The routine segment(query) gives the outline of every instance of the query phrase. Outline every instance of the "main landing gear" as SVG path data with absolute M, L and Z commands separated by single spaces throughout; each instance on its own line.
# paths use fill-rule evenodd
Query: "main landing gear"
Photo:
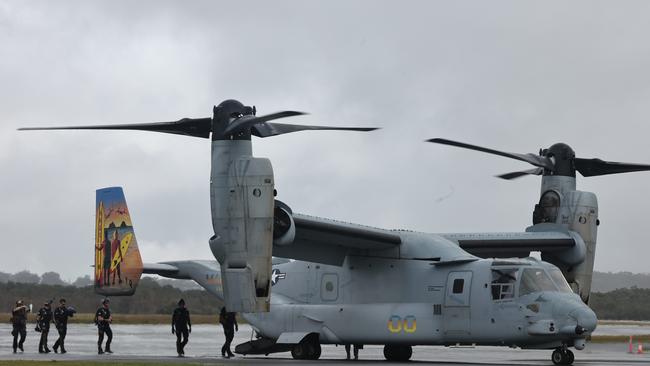
M 299 343 L 294 346 L 291 352 L 293 358 L 299 360 L 316 360 L 320 357 L 321 353 L 321 347 L 317 337 L 307 337 Z
M 574 361 L 574 355 L 572 351 L 563 346 L 564 347 L 560 347 L 553 351 L 551 359 L 555 365 L 572 365 Z
M 403 362 L 407 361 L 411 358 L 412 354 L 412 347 L 407 345 L 385 345 L 383 352 L 385 357 L 387 361 Z

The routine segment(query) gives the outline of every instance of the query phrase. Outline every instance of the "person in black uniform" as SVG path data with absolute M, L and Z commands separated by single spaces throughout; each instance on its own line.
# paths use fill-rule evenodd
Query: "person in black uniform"
M 358 357 L 359 349 L 362 349 L 363 347 L 362 345 L 354 344 L 353 347 L 354 360 L 358 360 Z M 348 360 L 350 360 L 350 344 L 345 344 L 346 358 Z
M 23 345 L 26 337 L 26 333 L 27 313 L 30 311 L 28 307 L 24 305 L 23 300 L 18 300 L 16 303 L 16 307 L 12 311 L 12 315 L 11 320 L 12 324 L 13 346 L 13 353 L 16 353 L 18 348 L 22 352 L 24 352 Z M 20 339 L 18 342 L 18 337 L 20 334 Z
M 112 322 L 112 318 L 111 313 L 109 307 L 109 302 L 110 302 L 108 298 L 104 298 L 102 301 L 102 306 L 97 309 L 95 317 L 95 323 L 98 328 L 98 354 L 108 353 L 112 353 L 110 346 L 112 339 L 112 331 L 110 326 Z M 105 333 L 107 337 L 106 345 L 104 350 L 102 350 L 102 344 L 104 337 Z
M 60 346 L 61 354 L 65 354 L 67 352 L 64 345 L 65 339 L 67 332 L 67 326 L 68 318 L 73 316 L 76 311 L 73 307 L 68 308 L 66 305 L 66 300 L 62 298 L 59 300 L 60 305 L 54 310 L 54 322 L 59 335 L 59 337 L 55 343 L 53 347 L 54 352 L 57 353 Z
M 185 300 L 181 299 L 178 302 L 178 307 L 174 311 L 172 317 L 172 334 L 176 334 L 177 339 L 176 343 L 177 351 L 179 357 L 184 357 L 184 346 L 188 343 L 189 333 L 191 333 L 191 324 L 189 311 L 185 308 Z
M 234 332 L 238 330 L 238 325 L 236 319 L 236 313 L 232 312 L 227 312 L 225 306 L 221 310 L 219 320 L 223 327 L 226 340 L 221 350 L 223 357 L 227 358 L 234 357 L 234 355 L 229 348 L 234 337 Z
M 39 309 L 37 316 L 37 331 L 40 331 L 41 334 L 38 349 L 39 353 L 50 353 L 51 351 L 47 345 L 48 340 L 48 336 L 50 328 L 50 323 L 52 322 L 53 316 L 51 308 L 51 304 L 52 300 L 44 303 L 43 307 Z

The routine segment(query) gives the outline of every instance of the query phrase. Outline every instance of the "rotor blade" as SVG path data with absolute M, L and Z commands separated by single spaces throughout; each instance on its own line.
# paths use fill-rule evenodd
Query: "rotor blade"
M 554 164 L 549 158 L 533 154 L 520 154 L 500 151 L 464 143 L 440 138 L 434 138 L 425 141 L 429 142 L 453 146 L 469 149 L 501 156 L 527 162 L 535 166 L 551 170 L 554 170 Z
M 543 168 L 534 168 L 529 170 L 506 173 L 501 175 L 498 175 L 497 177 L 508 180 L 514 179 L 522 177 L 526 175 L 542 175 L 543 173 Z
M 224 132 L 224 135 L 230 135 L 238 131 L 244 130 L 252 127 L 257 124 L 266 122 L 277 119 L 301 115 L 307 114 L 303 112 L 293 111 L 283 111 L 258 117 L 252 116 L 247 115 L 234 120 L 227 126 Z
M 251 131 L 253 135 L 263 138 L 273 136 L 294 132 L 308 130 L 331 130 L 354 131 L 366 132 L 376 130 L 379 128 L 348 127 L 320 126 L 296 125 L 291 124 L 269 123 L 262 123 L 254 126 Z
M 592 159 L 575 158 L 575 165 L 577 170 L 585 177 L 613 174 L 650 170 L 650 165 L 615 162 L 604 161 L 596 158 Z
M 211 130 L 211 118 L 200 118 L 196 119 L 186 118 L 177 121 L 169 122 L 161 122 L 134 124 L 103 125 L 87 126 L 73 126 L 51 127 L 33 127 L 19 128 L 18 130 L 24 131 L 31 130 L 134 130 L 149 131 L 184 135 L 188 136 L 209 138 Z

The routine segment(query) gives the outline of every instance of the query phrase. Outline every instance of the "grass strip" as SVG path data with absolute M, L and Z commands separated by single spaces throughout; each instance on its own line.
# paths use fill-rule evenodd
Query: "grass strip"
M 144 361 L 131 362 L 127 361 L 114 361 L 110 362 L 100 361 L 94 361 L 90 360 L 86 361 L 60 361 L 56 360 L 38 361 L 29 361 L 11 360 L 9 361 L 0 361 L 0 366 L 12 366 L 16 365 L 21 366 L 41 366 L 45 365 L 68 366 L 84 366 L 88 365 L 99 366 L 149 366 L 153 365 L 164 366 L 178 366 L 180 363 L 171 363 L 152 361 L 148 362 Z M 183 365 L 195 366 L 208 365 L 220 365 L 213 363 L 208 364 L 206 363 L 184 363 Z

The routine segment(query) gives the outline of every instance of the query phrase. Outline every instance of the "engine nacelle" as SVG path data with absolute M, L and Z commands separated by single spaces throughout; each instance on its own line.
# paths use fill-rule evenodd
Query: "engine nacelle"
M 221 266 L 222 284 L 226 309 L 233 312 L 268 312 L 270 308 L 270 283 L 273 236 L 274 204 L 274 187 L 272 166 L 268 159 L 251 157 L 250 152 L 250 141 L 213 141 L 213 159 L 211 179 L 211 198 L 213 225 L 215 236 L 210 239 L 211 250 Z
M 290 245 L 294 241 L 296 232 L 292 211 L 289 206 L 280 201 L 276 200 L 274 210 L 273 235 L 273 245 Z
M 598 215 L 598 206 L 596 196 L 592 193 L 575 190 L 575 178 L 564 176 L 544 176 L 542 182 L 542 194 L 533 214 L 533 224 L 550 223 L 560 225 L 570 232 L 576 241 L 576 247 L 563 253 L 542 253 L 542 259 L 552 263 L 560 268 L 576 293 L 580 295 L 584 302 L 588 303 L 591 288 L 597 236 L 597 229 L 599 224 Z

